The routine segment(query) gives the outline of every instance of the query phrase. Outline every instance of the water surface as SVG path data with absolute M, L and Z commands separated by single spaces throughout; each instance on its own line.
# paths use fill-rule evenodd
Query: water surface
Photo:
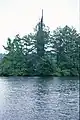
M 65 77 L 64 78 L 52 77 L 41 77 L 43 78 L 37 77 L 0 77 L 0 120 L 79 120 L 79 82 L 78 78 L 73 77 L 69 78 Z

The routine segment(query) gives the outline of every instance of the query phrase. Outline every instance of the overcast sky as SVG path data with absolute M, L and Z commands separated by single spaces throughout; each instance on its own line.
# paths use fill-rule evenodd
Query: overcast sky
M 79 0 L 0 0 L 0 52 L 4 52 L 2 45 L 5 45 L 8 37 L 12 38 L 13 37 L 17 34 L 24 35 L 33 31 L 33 29 L 39 20 L 41 16 L 41 9 L 45 10 L 44 11 L 44 23 L 52 29 L 54 30 L 55 29 L 60 26 L 62 27 L 66 25 L 75 27 L 78 32 L 79 30 Z

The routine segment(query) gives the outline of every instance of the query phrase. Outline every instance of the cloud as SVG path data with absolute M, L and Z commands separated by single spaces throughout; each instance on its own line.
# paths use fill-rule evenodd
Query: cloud
M 2 52 L 3 51 L 2 44 L 5 44 L 7 39 L 7 37 L 12 37 L 19 33 L 19 34 L 23 35 L 28 33 L 31 32 L 32 32 L 33 28 L 34 28 L 38 21 L 41 16 L 41 10 L 43 7 L 44 11 L 44 23 L 50 27 L 52 29 L 56 29 L 56 27 L 61 26 L 65 26 L 66 24 L 70 26 L 74 26 L 77 30 L 79 30 L 78 25 L 79 27 L 79 11 L 78 0 L 45 0 L 0 0 L 0 52 Z

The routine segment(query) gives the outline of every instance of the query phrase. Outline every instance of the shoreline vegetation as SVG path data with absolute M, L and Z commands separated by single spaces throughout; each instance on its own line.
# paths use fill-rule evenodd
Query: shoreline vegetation
M 51 31 L 50 32 L 50 28 L 46 26 L 45 25 L 43 22 L 43 10 L 41 19 L 34 29 L 34 33 L 31 33 L 22 37 L 21 38 L 19 34 L 17 35 L 16 35 L 14 39 L 8 38 L 6 46 L 3 46 L 4 48 L 7 52 L 4 56 L 0 61 L 0 76 L 55 76 L 59 77 L 64 76 L 79 76 L 80 69 L 79 65 L 80 59 L 79 55 L 80 45 L 80 35 L 72 26 L 70 29 L 70 27 L 66 25 L 66 26 L 62 28 L 60 27 L 55 30 Z
M 42 78 L 40 77 L 44 78 L 48 77 L 46 78 L 55 77 L 63 78 L 61 77 L 65 78 L 67 77 L 71 78 L 69 77 L 73 78 L 71 77 L 78 78 L 79 78 L 79 75 L 75 75 L 74 77 L 73 75 L 71 76 L 72 75 L 68 76 L 63 75 L 65 76 L 59 75 L 60 76 L 56 75 L 55 76 L 53 75 L 0 75 L 0 77 L 38 77 Z

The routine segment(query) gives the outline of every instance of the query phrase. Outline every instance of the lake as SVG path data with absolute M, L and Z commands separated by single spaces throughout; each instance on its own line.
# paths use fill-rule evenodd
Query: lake
M 0 120 L 79 120 L 79 82 L 78 78 L 74 77 L 0 77 Z

